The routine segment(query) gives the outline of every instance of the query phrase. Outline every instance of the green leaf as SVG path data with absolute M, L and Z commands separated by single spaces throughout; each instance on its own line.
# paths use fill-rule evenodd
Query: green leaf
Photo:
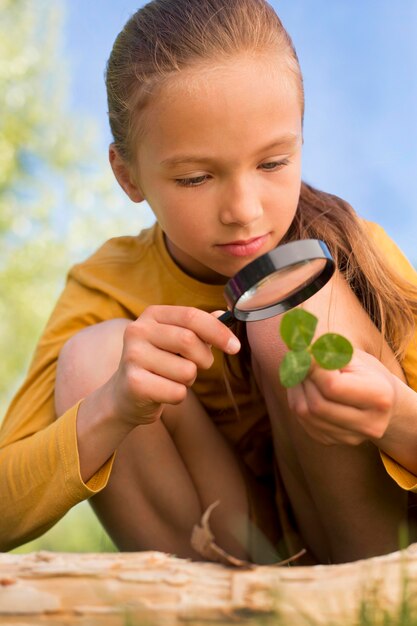
M 285 387 L 292 387 L 298 384 L 304 380 L 308 373 L 312 360 L 311 356 L 307 350 L 301 350 L 297 351 L 290 351 L 286 353 L 280 365 L 279 372 L 281 384 Z
M 347 365 L 351 360 L 353 352 L 353 346 L 346 338 L 341 335 L 334 333 L 327 333 L 320 336 L 311 347 L 311 351 L 316 361 L 322 368 L 330 370 L 339 369 Z
M 289 349 L 294 350 L 302 350 L 308 347 L 312 341 L 318 320 L 314 315 L 301 309 L 294 309 L 284 314 L 281 321 L 280 330 L 281 336 Z

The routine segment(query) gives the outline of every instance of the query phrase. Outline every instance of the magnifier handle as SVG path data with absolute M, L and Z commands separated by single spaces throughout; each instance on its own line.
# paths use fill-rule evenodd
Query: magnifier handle
M 228 327 L 231 327 L 235 319 L 231 312 L 229 311 L 227 311 L 221 315 L 218 319 L 224 324 Z

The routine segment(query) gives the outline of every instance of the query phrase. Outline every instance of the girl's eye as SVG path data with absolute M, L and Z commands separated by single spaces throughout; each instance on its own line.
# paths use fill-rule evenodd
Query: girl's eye
M 207 175 L 202 175 L 200 176 L 183 178 L 181 179 L 175 179 L 176 184 L 180 186 L 189 187 L 193 187 L 198 186 L 204 183 L 210 177 Z
M 276 171 L 289 164 L 289 160 L 288 159 L 284 159 L 279 161 L 274 161 L 262 163 L 259 167 L 263 170 L 266 171 Z

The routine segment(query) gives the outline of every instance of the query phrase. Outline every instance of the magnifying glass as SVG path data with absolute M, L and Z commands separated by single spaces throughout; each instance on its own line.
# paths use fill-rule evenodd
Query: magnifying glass
M 323 241 L 315 239 L 307 239 L 287 243 L 279 246 L 251 262 L 247 265 L 228 281 L 224 290 L 224 294 L 229 310 L 218 319 L 230 327 L 235 319 L 246 322 L 262 320 L 285 312 L 309 298 L 323 287 L 334 273 L 335 265 L 327 246 Z

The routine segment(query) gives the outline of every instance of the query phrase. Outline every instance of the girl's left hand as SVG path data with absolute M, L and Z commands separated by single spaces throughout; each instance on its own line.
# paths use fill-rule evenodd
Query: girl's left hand
M 295 413 L 303 427 L 314 440 L 325 445 L 343 444 L 348 445 L 358 445 L 367 440 L 375 441 L 382 438 L 396 413 L 397 387 L 399 379 L 374 357 L 364 351 L 356 349 L 351 362 L 341 370 L 324 370 L 315 364 L 304 382 L 288 390 L 288 400 L 290 409 Z

